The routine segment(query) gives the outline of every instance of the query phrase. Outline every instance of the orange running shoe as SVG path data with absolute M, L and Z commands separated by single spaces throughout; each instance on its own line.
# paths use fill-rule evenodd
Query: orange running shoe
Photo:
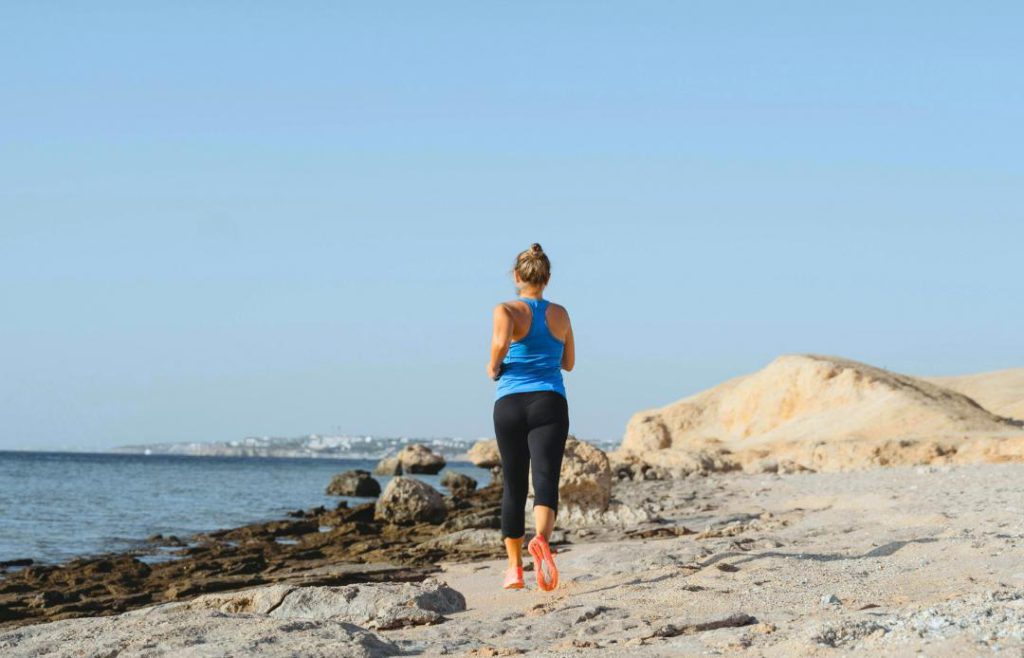
M 506 570 L 503 586 L 504 589 L 522 589 L 524 585 L 523 569 L 522 566 L 515 567 L 511 566 Z
M 542 535 L 538 534 L 528 543 L 528 550 L 534 559 L 537 582 L 539 587 L 545 591 L 551 591 L 558 587 L 558 571 L 553 559 L 551 550 L 546 538 Z M 544 579 L 543 566 L 546 566 L 549 574 L 548 579 Z

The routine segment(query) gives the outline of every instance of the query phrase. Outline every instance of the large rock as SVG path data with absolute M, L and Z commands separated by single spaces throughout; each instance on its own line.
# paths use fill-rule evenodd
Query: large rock
M 380 475 L 390 475 L 388 476 L 401 475 L 403 472 L 401 462 L 397 456 L 393 457 L 386 457 L 380 460 L 374 469 L 373 473 Z
M 467 609 L 463 595 L 437 579 L 429 578 L 419 583 L 380 583 L 339 586 L 304 586 L 281 584 L 200 596 L 190 601 L 161 604 L 114 616 L 74 619 L 18 628 L 0 634 L 0 655 L 72 657 L 85 656 L 149 656 L 175 658 L 182 656 L 252 656 L 270 658 L 297 656 L 325 657 L 346 656 L 369 658 L 402 654 L 396 645 L 366 629 L 385 630 L 444 621 L 444 615 Z
M 218 656 L 252 656 L 258 658 L 283 658 L 297 656 L 308 658 L 332 658 L 338 656 L 365 658 L 400 655 L 401 651 L 395 644 L 371 631 L 339 618 L 308 620 L 250 613 L 227 613 L 212 609 L 191 609 L 178 604 L 166 604 L 159 606 L 135 610 L 121 615 L 72 619 L 22 627 L 0 632 L 0 656 L 46 656 L 50 658 L 78 658 L 82 656 L 144 656 L 154 658 L 194 658 Z
M 375 518 L 382 521 L 400 524 L 424 522 L 437 523 L 444 521 L 447 513 L 443 496 L 429 485 L 419 480 L 400 476 L 396 476 L 390 481 L 377 501 L 375 508 Z
M 453 495 L 464 496 L 474 491 L 477 486 L 477 481 L 469 476 L 464 474 L 449 470 L 446 470 L 440 479 L 440 484 L 448 489 Z
M 662 408 L 640 412 L 631 418 L 620 450 L 612 455 L 617 464 L 642 463 L 658 472 L 681 474 L 714 470 L 771 470 L 769 459 L 792 464 L 792 470 L 843 470 L 877 465 L 912 464 L 953 461 L 957 451 L 979 439 L 1002 441 L 1009 435 L 1022 436 L 1020 425 L 987 410 L 965 395 L 918 378 L 901 375 L 850 360 L 812 355 L 791 355 L 778 358 L 761 371 L 735 379 Z M 1000 455 L 1015 452 L 1009 448 L 999 448 Z
M 501 465 L 500 453 L 498 448 L 496 439 L 483 439 L 476 442 L 467 452 L 467 456 L 470 462 L 481 468 L 493 468 Z
M 385 475 L 400 475 L 404 473 L 435 474 L 441 471 L 446 464 L 444 457 L 433 452 L 422 444 L 415 443 L 404 446 L 397 455 L 380 460 L 374 470 L 374 474 Z
M 442 470 L 446 464 L 444 457 L 433 452 L 423 444 L 413 443 L 402 448 L 397 456 L 404 473 L 436 474 Z
M 365 497 L 371 497 L 378 496 L 381 492 L 380 484 L 374 479 L 368 471 L 357 469 L 338 474 L 333 477 L 327 488 L 326 493 L 330 495 Z
M 369 585 L 351 585 L 335 587 L 300 587 L 288 594 L 277 608 L 269 614 L 274 617 L 321 620 L 326 619 L 341 619 L 370 628 L 382 630 L 425 624 L 433 624 L 443 621 L 444 614 L 466 610 L 466 601 L 462 594 L 436 579 L 431 578 L 421 583 L 381 583 Z
M 612 471 L 608 457 L 603 451 L 589 443 L 581 441 L 571 435 L 567 438 L 561 467 L 559 485 L 559 509 L 558 516 L 560 525 L 572 518 L 596 520 L 609 509 L 611 499 Z M 528 479 L 528 497 L 534 497 L 532 471 Z

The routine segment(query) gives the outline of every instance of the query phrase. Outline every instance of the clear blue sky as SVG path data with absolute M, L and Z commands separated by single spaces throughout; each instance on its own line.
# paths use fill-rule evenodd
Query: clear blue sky
M 912 374 L 948 374 L 1024 366 L 1021 253 L 1024 246 L 1024 52 L 1020 3 L 439 2 L 373 3 L 303 2 L 44 3 L 14 0 L 0 9 L 0 448 L 101 448 L 126 443 L 333 432 L 476 437 L 490 435 L 493 385 L 485 376 L 491 307 L 513 291 L 507 274 L 515 252 L 539 240 L 555 263 L 548 296 L 570 308 L 578 343 L 578 368 L 567 376 L 573 431 L 582 437 L 619 438 L 629 416 L 762 366 L 781 352 L 831 352 Z

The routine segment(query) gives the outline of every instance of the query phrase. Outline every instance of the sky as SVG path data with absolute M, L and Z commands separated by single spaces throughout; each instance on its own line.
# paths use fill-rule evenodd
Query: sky
M 0 449 L 103 449 L 127 443 L 231 440 L 253 435 L 491 436 L 494 384 L 486 376 L 492 307 L 515 294 L 509 272 L 517 252 L 539 241 L 553 261 L 548 297 L 569 309 L 577 345 L 577 366 L 566 378 L 573 433 L 582 438 L 616 439 L 633 413 L 679 399 L 793 352 L 836 354 L 913 375 L 955 374 L 1024 366 L 1021 252 L 1024 245 L 1024 44 L 1018 36 L 1024 10 L 1019 3 L 455 2 L 302 2 L 47 3 L 13 0 L 0 10 Z

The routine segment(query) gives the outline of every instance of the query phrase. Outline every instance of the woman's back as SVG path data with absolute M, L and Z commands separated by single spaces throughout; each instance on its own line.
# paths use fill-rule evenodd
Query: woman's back
M 513 318 L 513 338 L 503 362 L 503 369 L 497 385 L 496 398 L 513 393 L 549 390 L 566 395 L 561 372 L 565 341 L 554 334 L 560 329 L 563 337 L 567 328 L 567 313 L 557 305 L 552 305 L 548 300 L 520 297 L 518 301 L 505 304 Z

